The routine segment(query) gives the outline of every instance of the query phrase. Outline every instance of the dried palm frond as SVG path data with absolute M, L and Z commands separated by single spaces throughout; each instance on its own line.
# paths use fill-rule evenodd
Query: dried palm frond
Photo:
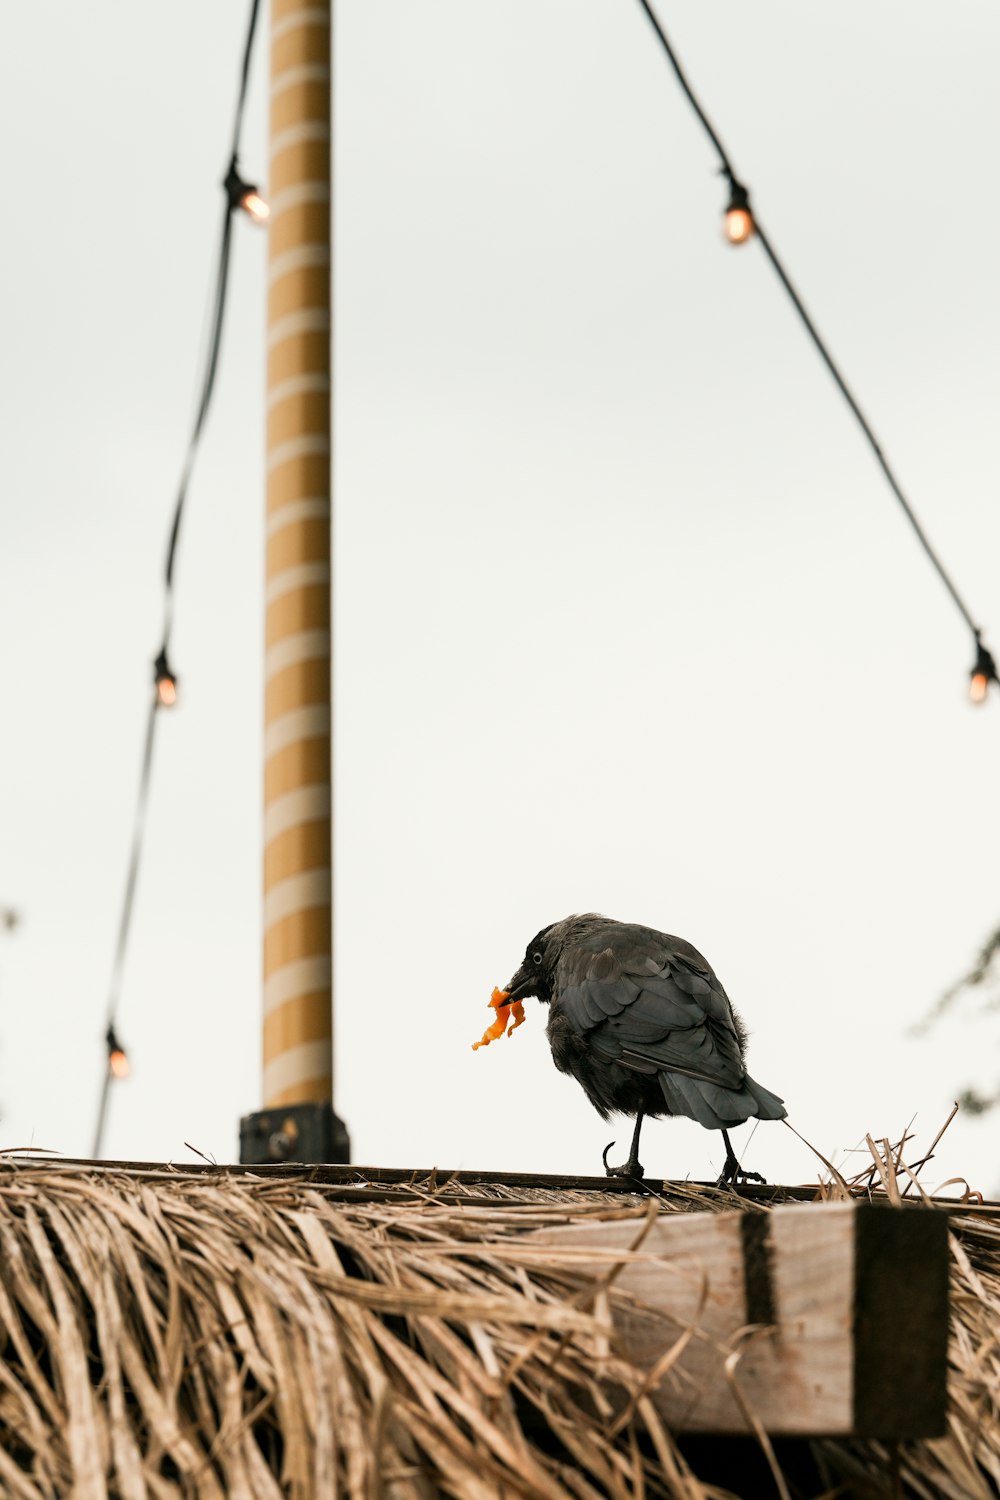
M 301 1173 L 256 1174 L 250 1170 L 103 1168 L 16 1159 L 0 1164 L 0 1493 L 31 1500 L 52 1496 L 202 1497 L 206 1500 L 344 1496 L 350 1500 L 506 1497 L 677 1497 L 705 1500 L 730 1493 L 701 1480 L 649 1400 L 649 1375 L 622 1355 L 614 1332 L 618 1270 L 640 1247 L 653 1215 L 749 1206 L 731 1193 L 679 1183 L 647 1196 L 430 1180 L 371 1187 L 345 1170 L 341 1182 L 311 1182 Z M 1000 1217 L 972 1209 L 954 1214 L 950 1434 L 936 1443 L 905 1445 L 895 1457 L 873 1444 L 814 1443 L 816 1461 L 832 1483 L 864 1484 L 887 1494 L 894 1463 L 915 1495 L 986 1496 L 1000 1478 Z M 572 1246 L 537 1247 L 528 1230 L 595 1221 L 634 1220 L 631 1249 L 598 1271 Z M 871 1144 L 871 1168 L 880 1194 L 900 1203 L 911 1183 L 899 1149 Z M 834 1182 L 821 1195 L 865 1192 L 867 1169 L 854 1183 Z M 657 1378 L 671 1367 L 667 1348 Z

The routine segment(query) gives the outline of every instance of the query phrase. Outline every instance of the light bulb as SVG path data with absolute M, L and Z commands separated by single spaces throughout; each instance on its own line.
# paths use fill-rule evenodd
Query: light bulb
M 728 242 L 734 245 L 739 245 L 747 242 L 754 232 L 754 223 L 747 190 L 734 179 L 730 178 L 730 198 L 724 214 L 723 231 Z
M 976 658 L 970 674 L 969 696 L 972 704 L 981 705 L 986 701 L 990 683 L 998 680 L 996 667 L 992 654 L 982 642 L 977 631 L 976 636 Z
M 230 210 L 239 209 L 247 214 L 255 223 L 264 224 L 270 215 L 269 205 L 255 184 L 246 181 L 240 174 L 234 157 L 230 164 L 224 183 L 228 198 Z
M 130 1070 L 127 1054 L 117 1038 L 113 1025 L 109 1025 L 106 1037 L 108 1052 L 108 1064 L 111 1075 L 117 1079 L 122 1079 L 128 1076 Z
M 154 681 L 159 705 L 166 708 L 170 708 L 176 705 L 178 694 L 178 681 L 168 662 L 165 649 L 163 649 L 154 663 Z
M 752 216 L 748 208 L 740 207 L 727 209 L 724 220 L 724 233 L 727 240 L 734 245 L 744 244 L 752 235 L 754 227 Z
M 248 187 L 240 199 L 240 207 L 255 223 L 262 224 L 266 222 L 270 213 L 270 206 L 260 193 L 255 187 Z

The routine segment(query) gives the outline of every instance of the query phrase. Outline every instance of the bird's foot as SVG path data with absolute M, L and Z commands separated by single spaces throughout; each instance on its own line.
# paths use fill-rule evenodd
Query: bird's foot
M 607 1155 L 615 1144 L 613 1140 L 603 1149 L 602 1158 L 606 1173 L 610 1177 L 628 1177 L 640 1180 L 644 1177 L 644 1168 L 635 1156 L 630 1156 L 626 1162 L 618 1166 L 608 1166 Z
M 759 1173 L 748 1171 L 742 1168 L 735 1156 L 731 1155 L 727 1158 L 716 1186 L 720 1188 L 733 1185 L 737 1186 L 742 1182 L 755 1182 L 766 1186 L 766 1179 Z

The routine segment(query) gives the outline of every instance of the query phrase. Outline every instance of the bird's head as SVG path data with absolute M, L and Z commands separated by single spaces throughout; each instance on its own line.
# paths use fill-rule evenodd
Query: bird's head
M 590 941 L 592 934 L 607 927 L 607 919 L 593 912 L 569 916 L 541 930 L 528 944 L 523 961 L 506 986 L 511 1001 L 534 996 L 545 1002 L 551 1001 L 555 986 L 556 969 L 564 949 L 569 943 Z
M 524 958 L 505 988 L 511 1001 L 524 999 L 533 996 L 547 1002 L 551 1000 L 556 963 L 562 946 L 555 931 L 563 924 L 552 924 L 539 932 L 527 946 Z
M 551 1001 L 555 987 L 557 966 L 566 946 L 577 942 L 590 943 L 596 933 L 603 933 L 609 923 L 607 918 L 595 913 L 572 915 L 546 927 L 536 934 L 527 947 L 521 964 L 505 988 L 509 1001 L 520 1000 L 533 996 L 545 1002 Z M 599 943 L 603 946 L 607 939 L 602 936 Z

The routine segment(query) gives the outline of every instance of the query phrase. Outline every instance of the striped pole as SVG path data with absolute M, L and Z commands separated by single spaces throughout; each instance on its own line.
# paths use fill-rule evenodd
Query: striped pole
M 332 1029 L 331 506 L 331 0 L 271 0 L 270 228 L 269 233 L 265 721 L 263 1101 L 266 1109 L 332 1099 L 333 1050 Z

